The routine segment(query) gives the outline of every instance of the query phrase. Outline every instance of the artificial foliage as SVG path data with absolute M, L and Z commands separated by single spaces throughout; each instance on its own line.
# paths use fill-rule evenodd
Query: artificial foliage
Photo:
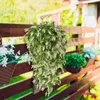
M 77 68 L 81 68 L 86 65 L 86 59 L 79 54 L 77 53 L 68 53 L 70 54 L 66 54 L 65 57 L 65 67 L 70 67 Z
M 42 90 L 44 90 L 46 87 L 47 89 L 46 95 L 47 93 L 48 95 L 52 92 L 53 88 L 53 86 L 60 83 L 59 72 L 58 74 L 58 69 L 63 69 L 64 57 L 65 52 L 65 48 L 66 40 L 65 33 L 66 32 L 62 31 L 61 27 L 55 26 L 54 22 L 41 22 L 40 25 L 35 24 L 31 27 L 27 29 L 26 28 L 25 42 L 26 40 L 28 51 L 29 49 L 30 62 L 32 62 L 33 73 L 34 77 L 33 83 L 35 83 L 37 88 L 37 89 Z
M 7 46 L 2 45 L 1 47 L 0 45 L 0 64 L 2 67 L 6 67 L 7 65 L 8 64 L 13 62 L 17 63 L 19 61 L 18 56 L 20 55 L 20 51 L 19 51 L 16 53 L 14 53 L 14 46 L 12 45 L 5 45 Z
M 95 45 L 95 46 L 87 48 L 84 48 L 82 54 L 82 56 L 86 58 L 86 57 L 89 58 L 94 58 L 98 55 L 100 54 L 100 45 Z

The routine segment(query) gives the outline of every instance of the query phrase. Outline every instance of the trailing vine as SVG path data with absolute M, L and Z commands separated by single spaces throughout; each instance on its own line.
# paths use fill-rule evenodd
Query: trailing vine
M 28 51 L 29 49 L 30 62 L 32 62 L 33 73 L 34 77 L 33 83 L 35 83 L 37 87 L 37 89 L 42 90 L 44 90 L 46 87 L 47 89 L 46 95 L 47 93 L 48 95 L 52 92 L 53 88 L 54 85 L 59 84 L 60 84 L 60 81 L 58 69 L 63 69 L 64 59 L 65 51 L 65 47 L 66 41 L 65 32 L 60 28 L 62 27 L 55 26 L 54 22 L 43 22 L 39 25 L 35 24 L 31 27 L 27 29 L 26 28 L 25 42 L 26 40 Z

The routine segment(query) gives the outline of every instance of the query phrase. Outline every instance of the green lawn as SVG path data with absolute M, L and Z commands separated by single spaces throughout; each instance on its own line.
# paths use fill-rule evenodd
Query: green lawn
M 17 76 L 13 77 L 10 81 L 10 82 L 4 85 L 0 86 L 0 88 L 8 85 L 22 80 L 32 77 L 32 72 L 30 72 Z M 28 93 L 32 92 L 32 88 L 29 89 L 23 92 L 17 94 L 13 96 L 6 99 L 7 100 L 15 100 L 20 97 Z M 20 87 L 19 86 L 19 88 L 20 88 Z
M 100 100 L 100 94 L 99 96 L 100 92 L 100 82 L 97 83 L 93 86 L 92 86 L 90 90 L 91 92 L 92 93 L 96 95 L 96 99 L 91 95 L 89 93 L 88 95 L 86 94 L 83 95 L 84 99 L 83 100 Z M 13 77 L 10 81 L 10 82 L 2 86 L 0 86 L 0 88 L 4 86 L 6 86 L 13 83 L 21 80 L 26 79 L 30 77 L 32 77 L 32 73 L 30 71 L 29 73 L 23 74 L 19 76 Z M 28 93 L 32 92 L 32 88 L 29 89 L 23 92 L 17 94 L 13 96 L 6 99 L 7 100 L 15 100 L 20 97 Z M 69 86 L 71 84 L 66 84 L 62 86 L 57 89 L 50 94 L 50 96 L 53 95 L 58 92 Z M 64 75 L 60 76 L 61 78 L 66 77 L 64 76 L 71 74 L 69 73 L 65 73 Z M 45 97 L 40 98 L 40 100 L 44 100 L 48 97 L 47 96 L 43 96 Z M 80 97 L 79 95 L 76 99 L 76 100 L 80 100 L 81 95 Z M 61 99 L 64 100 L 64 98 Z

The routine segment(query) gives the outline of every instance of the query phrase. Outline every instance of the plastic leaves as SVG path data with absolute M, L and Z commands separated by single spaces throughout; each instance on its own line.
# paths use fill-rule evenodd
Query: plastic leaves
M 63 69 L 64 57 L 65 51 L 65 47 L 66 41 L 65 34 L 60 27 L 54 26 L 56 25 L 52 22 L 43 22 L 39 25 L 34 25 L 25 31 L 27 32 L 25 38 L 27 45 L 28 51 L 29 49 L 30 60 L 32 63 L 33 72 L 34 77 L 34 81 L 37 85 L 38 89 L 43 90 L 46 88 L 48 89 L 47 94 L 49 95 L 53 89 L 53 86 L 60 83 L 60 80 L 58 70 L 59 68 Z

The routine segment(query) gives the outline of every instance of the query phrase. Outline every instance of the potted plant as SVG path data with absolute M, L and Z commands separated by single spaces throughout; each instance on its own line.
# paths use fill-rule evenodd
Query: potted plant
M 60 83 L 60 81 L 58 69 L 63 69 L 64 58 L 65 52 L 65 47 L 66 41 L 65 32 L 59 26 L 55 26 L 54 22 L 43 22 L 39 25 L 35 24 L 31 27 L 27 29 L 26 30 L 25 40 L 27 44 L 27 47 L 29 51 L 30 61 L 32 63 L 33 73 L 34 78 L 33 83 L 36 84 L 36 88 L 40 90 L 45 90 L 43 89 L 47 88 L 47 92 L 45 92 L 49 95 L 52 92 L 53 88 L 53 86 Z
M 9 82 L 9 81 L 13 74 L 15 67 L 16 62 L 17 64 L 18 59 L 16 58 L 18 55 L 18 53 L 14 54 L 14 48 L 13 50 L 14 46 L 12 45 L 8 45 L 10 46 L 0 46 L 0 85 L 4 84 L 8 82 Z
M 86 64 L 86 62 L 85 58 L 80 55 L 81 54 L 75 53 L 69 53 L 65 55 L 65 63 L 64 68 L 68 71 L 72 73 L 76 73 L 80 71 L 82 67 L 83 68 Z
M 84 48 L 82 53 L 81 53 L 83 57 L 85 57 L 87 61 L 92 58 L 96 59 L 95 58 L 97 54 L 98 54 L 96 49 L 93 47 L 89 47 L 91 48 Z
M 84 48 L 83 53 L 82 51 L 82 56 L 88 59 L 94 58 L 96 61 L 100 61 L 100 46 L 96 46 L 95 44 L 95 46 L 88 48 Z

